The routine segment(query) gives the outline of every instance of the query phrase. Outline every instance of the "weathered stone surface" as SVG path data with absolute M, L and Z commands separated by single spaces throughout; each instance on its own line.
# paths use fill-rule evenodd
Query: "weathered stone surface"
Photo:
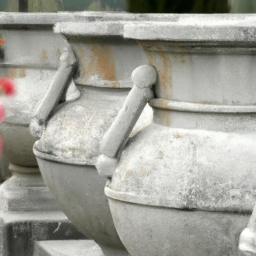
M 92 165 L 96 164 L 96 162 L 99 152 L 99 143 L 106 130 L 111 124 L 114 118 L 117 114 L 129 90 L 125 90 L 102 88 L 97 88 L 82 86 L 78 86 L 81 92 L 81 96 L 78 100 L 62 104 L 61 108 L 57 109 L 51 119 L 47 123 L 46 131 L 43 134 L 41 140 L 37 141 L 35 145 L 36 149 L 47 158 L 51 160 L 83 165 L 87 164 Z
M 146 206 L 138 204 L 126 203 L 116 200 L 110 199 L 109 202 L 115 225 L 119 233 L 121 239 L 125 244 L 128 251 L 131 255 L 142 256 L 158 256 L 156 255 L 167 256 L 173 255 L 182 256 L 241 256 L 245 255 L 238 249 L 238 242 L 240 233 L 248 221 L 250 215 L 228 212 L 187 211 L 162 207 Z
M 31 122 L 30 126 L 30 130 L 31 134 L 35 137 L 41 137 L 43 132 L 45 129 L 45 123 L 53 109 L 61 102 L 65 101 L 65 93 L 69 85 L 72 80 L 72 76 L 76 65 L 76 59 L 73 52 L 68 44 L 66 44 L 66 47 L 60 58 L 59 66 L 57 71 L 47 92 L 40 104 L 38 111 L 35 111 L 34 116 Z
M 255 31 L 255 25 L 256 19 L 255 15 L 223 15 L 219 14 L 209 15 L 179 15 L 177 20 L 174 22 L 158 22 L 158 24 L 152 22 L 136 24 L 125 25 L 124 33 L 124 37 L 142 40 L 153 40 L 195 42 L 202 42 L 206 41 L 217 42 L 238 42 L 242 43 L 249 42 L 253 42 L 256 40 Z
M 79 232 L 77 230 L 68 220 L 64 214 L 58 211 L 54 212 L 37 212 L 33 211 L 29 212 L 6 212 L 0 211 L 0 256 L 32 256 L 34 249 L 34 242 L 37 241 L 69 239 L 86 239 L 86 237 Z

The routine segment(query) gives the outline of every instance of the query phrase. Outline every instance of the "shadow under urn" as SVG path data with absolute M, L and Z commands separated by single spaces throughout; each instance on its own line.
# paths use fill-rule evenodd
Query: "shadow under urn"
M 136 39 L 148 56 L 148 62 L 156 69 L 158 77 L 153 89 L 155 97 L 149 101 L 154 110 L 154 122 L 131 138 L 123 151 L 112 178 L 105 188 L 115 226 L 123 243 L 131 255 L 142 256 L 172 255 L 179 256 L 218 256 L 223 255 L 236 256 L 244 254 L 238 249 L 239 236 L 247 223 L 255 202 L 255 176 L 256 110 L 255 63 L 256 59 L 255 36 L 250 33 L 255 16 L 189 15 L 175 23 L 140 22 L 126 24 L 124 28 L 124 37 L 128 39 Z M 114 137 L 114 126 L 128 119 L 124 111 L 114 122 L 105 135 Z M 139 82 L 147 79 L 148 74 L 141 72 Z M 132 102 L 133 93 L 127 97 L 126 102 Z M 103 147 L 102 153 L 112 157 L 107 150 Z M 105 137 L 103 138 L 110 146 L 114 139 L 107 141 Z M 123 107 L 128 108 L 133 106 L 128 104 Z M 132 111 L 129 118 L 136 114 Z M 128 139 L 124 134 L 123 141 Z
M 132 86 L 130 75 L 133 69 L 147 60 L 146 56 L 134 40 L 124 40 L 122 36 L 123 23 L 114 22 L 68 23 L 60 23 L 56 25 L 55 32 L 63 34 L 68 40 L 78 61 L 78 65 L 73 76 L 74 81 L 81 94 L 79 99 L 58 105 L 47 121 L 41 139 L 35 143 L 34 150 L 43 178 L 61 208 L 71 221 L 80 230 L 99 245 L 106 256 L 114 256 L 129 255 L 121 242 L 114 226 L 107 199 L 104 193 L 104 187 L 107 181 L 107 177 L 100 177 L 95 167 L 96 161 L 99 155 L 100 140 L 115 118 Z M 143 127 L 152 121 L 152 115 L 146 113 L 140 121 Z M 57 87 L 63 86 L 55 80 Z

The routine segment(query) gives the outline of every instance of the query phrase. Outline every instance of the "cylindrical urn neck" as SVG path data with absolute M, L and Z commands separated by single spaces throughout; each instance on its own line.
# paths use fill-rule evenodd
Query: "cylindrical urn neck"
M 155 67 L 158 73 L 158 79 L 154 89 L 156 99 L 150 103 L 155 108 L 154 122 L 166 126 L 177 128 L 211 130 L 215 131 L 247 133 L 252 131 L 255 132 L 256 110 L 256 86 L 255 88 L 256 74 L 254 64 L 256 61 L 256 47 L 250 43 L 243 42 L 236 45 L 232 42 L 204 42 L 199 40 L 194 42 L 179 41 L 149 40 L 139 40 L 138 42 L 144 49 L 148 57 L 149 63 Z
M 243 106 L 239 105 L 219 105 L 201 104 L 184 102 L 172 101 L 160 99 L 155 99 L 150 102 L 150 104 L 154 109 L 154 123 L 169 127 L 185 129 L 206 130 L 224 132 L 251 133 L 256 132 L 256 128 L 255 124 L 256 120 L 256 106 L 252 105 L 248 106 L 244 105 Z
M 239 45 L 222 43 L 214 44 L 209 42 L 205 43 L 168 42 L 162 41 L 138 41 L 147 54 L 149 63 L 155 67 L 158 73 L 158 80 L 154 89 L 156 97 L 169 100 L 186 102 L 223 105 L 256 105 L 256 89 L 255 85 L 256 77 L 255 67 L 256 57 L 256 49 L 254 45 L 250 44 Z

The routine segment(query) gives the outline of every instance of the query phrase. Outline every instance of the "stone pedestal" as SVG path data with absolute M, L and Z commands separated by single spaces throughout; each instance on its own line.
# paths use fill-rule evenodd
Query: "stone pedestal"
M 16 211 L 58 211 L 59 208 L 44 183 L 38 167 L 26 167 L 10 164 L 9 167 L 10 171 L 12 171 L 13 175 L 10 179 L 3 183 L 0 189 L 0 210 L 5 211 L 3 212 Z
M 12 172 L 13 176 L 1 185 L 0 190 L 0 256 L 28 256 L 33 255 L 33 247 L 35 241 L 48 240 L 77 239 L 85 239 L 86 237 L 79 232 L 69 221 L 65 215 L 60 211 L 55 201 L 52 197 L 49 191 L 44 184 L 40 173 L 38 167 L 24 167 L 12 164 L 10 164 L 9 168 Z
M 60 211 L 48 211 L 14 212 L 6 212 L 0 211 L 0 256 L 32 256 L 34 252 L 34 245 L 35 241 L 55 240 L 72 239 L 85 239 L 85 237 L 80 233 L 77 230 L 68 220 L 66 216 Z

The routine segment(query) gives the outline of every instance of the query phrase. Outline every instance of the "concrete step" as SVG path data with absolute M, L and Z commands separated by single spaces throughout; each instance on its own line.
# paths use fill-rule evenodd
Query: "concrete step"
M 90 240 L 68 240 L 64 241 L 60 240 L 61 241 L 55 240 L 57 241 L 39 241 L 35 242 L 34 255 L 32 256 L 103 256 L 103 254 L 100 248 L 94 241 Z

